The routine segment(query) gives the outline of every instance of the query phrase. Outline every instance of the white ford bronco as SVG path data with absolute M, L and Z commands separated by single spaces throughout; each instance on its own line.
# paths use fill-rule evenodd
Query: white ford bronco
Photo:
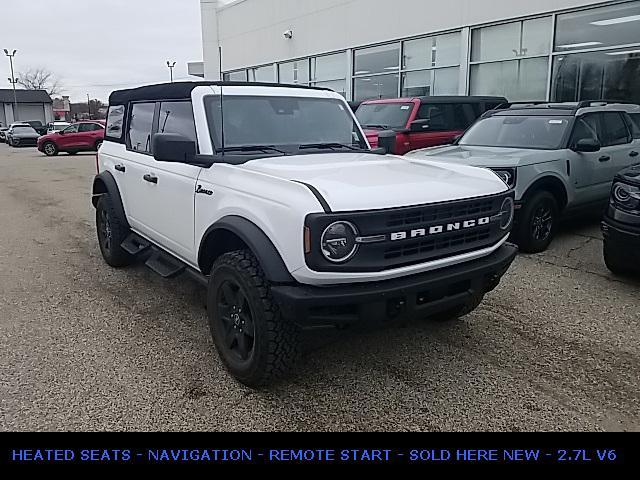
M 299 351 L 298 334 L 305 327 L 338 326 L 412 316 L 455 318 L 476 309 L 485 293 L 495 288 L 514 259 L 518 249 L 507 242 L 514 214 L 513 192 L 494 172 L 466 166 L 421 163 L 372 151 L 346 100 L 331 90 L 270 84 L 202 82 L 155 85 L 115 92 L 111 95 L 105 139 L 97 158 L 98 173 L 92 186 L 99 245 L 106 263 L 119 268 L 139 260 L 166 279 L 186 272 L 207 287 L 207 311 L 213 339 L 223 363 L 240 382 L 256 387 L 274 380 L 292 367 Z
M 412 159 L 491 168 L 515 189 L 516 211 L 514 238 L 522 251 L 533 253 L 544 251 L 550 244 L 560 219 L 582 211 L 604 210 L 608 202 L 614 177 L 621 169 L 640 163 L 640 106 L 606 101 L 585 101 L 573 103 L 509 104 L 487 113 L 458 140 L 456 145 L 418 150 L 406 155 Z

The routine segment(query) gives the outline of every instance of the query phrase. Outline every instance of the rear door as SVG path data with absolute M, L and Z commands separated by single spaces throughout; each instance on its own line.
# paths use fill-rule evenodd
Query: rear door
M 634 151 L 633 136 L 631 126 L 625 118 L 625 114 L 618 112 L 606 112 L 602 114 L 603 116 L 603 123 L 605 128 L 607 145 L 605 155 L 611 159 L 607 161 L 607 173 L 611 183 L 615 175 L 621 170 L 627 167 L 638 163 L 637 155 L 633 155 L 633 152 L 638 153 L 637 144 Z
M 127 140 L 128 158 L 126 176 L 130 214 L 133 218 L 132 226 L 145 236 L 158 243 L 184 260 L 195 264 L 194 225 L 194 199 L 197 179 L 201 168 L 181 163 L 157 162 L 153 156 L 151 139 L 154 133 L 179 133 L 197 142 L 191 101 L 172 101 L 174 102 L 138 103 L 132 104 L 130 121 L 128 123 Z
M 78 130 L 79 142 L 80 146 L 85 149 L 90 149 L 94 148 L 96 141 L 102 135 L 100 135 L 103 129 L 100 125 L 93 123 L 81 123 Z

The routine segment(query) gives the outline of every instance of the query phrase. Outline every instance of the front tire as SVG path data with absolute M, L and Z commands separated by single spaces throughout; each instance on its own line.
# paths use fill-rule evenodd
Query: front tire
M 554 195 L 547 191 L 539 191 L 526 200 L 523 208 L 520 214 L 517 227 L 515 231 L 515 238 L 522 252 L 529 253 L 539 253 L 547 250 L 553 239 L 559 219 L 559 210 L 558 203 Z
M 59 152 L 57 146 L 52 142 L 46 142 L 43 146 L 43 152 L 44 152 L 46 156 L 54 156 L 58 155 Z
M 225 254 L 218 258 L 212 268 L 207 295 L 207 308 L 211 333 L 219 355 L 226 368 L 240 382 L 250 387 L 255 388 L 266 385 L 284 376 L 295 366 L 299 353 L 299 327 L 282 317 L 278 306 L 272 297 L 269 284 L 255 256 L 249 251 L 243 250 Z
M 134 258 L 121 247 L 122 242 L 126 239 L 130 232 L 126 219 L 121 217 L 117 212 L 108 194 L 104 194 L 100 198 L 96 207 L 96 226 L 99 246 L 103 257 L 106 263 L 111 266 L 117 268 L 128 266 L 134 262 Z
M 631 269 L 629 266 L 629 260 L 620 254 L 625 250 L 619 248 L 615 248 L 615 245 L 612 245 L 610 241 L 606 240 L 604 242 L 604 258 L 607 268 L 613 273 L 617 275 L 625 275 L 631 273 Z

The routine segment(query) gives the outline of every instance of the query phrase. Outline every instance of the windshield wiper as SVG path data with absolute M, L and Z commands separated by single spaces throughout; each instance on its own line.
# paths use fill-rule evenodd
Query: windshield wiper
M 273 146 L 267 145 L 253 145 L 249 146 L 242 146 L 236 147 L 224 148 L 223 152 L 251 152 L 260 151 L 265 153 L 268 152 L 274 152 L 282 154 L 284 156 L 290 155 L 290 154 Z
M 380 129 L 385 130 L 389 128 L 389 126 L 388 125 L 376 124 L 365 124 L 367 125 L 363 125 L 363 127 L 368 128 Z
M 300 145 L 299 148 L 300 150 L 313 149 L 332 149 L 330 150 L 344 149 L 344 148 L 355 151 L 359 151 L 363 150 L 362 148 L 353 146 L 354 145 L 349 145 L 338 143 L 317 143 L 313 144 L 308 144 Z

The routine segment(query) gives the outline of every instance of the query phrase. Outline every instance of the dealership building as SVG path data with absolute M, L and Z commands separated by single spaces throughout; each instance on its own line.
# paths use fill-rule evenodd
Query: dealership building
M 566 101 L 605 99 L 640 102 L 640 1 L 526 0 L 238 0 L 227 3 L 210 0 L 201 0 L 204 76 L 208 79 L 288 83 L 328 87 L 352 100 L 429 95 L 502 95 L 513 101 L 545 100 Z

